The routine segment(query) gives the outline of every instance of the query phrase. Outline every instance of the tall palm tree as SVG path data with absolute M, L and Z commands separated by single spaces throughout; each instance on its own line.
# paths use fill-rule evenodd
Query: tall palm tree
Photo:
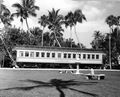
M 109 38 L 109 59 L 110 69 L 112 69 L 111 62 L 111 32 L 112 34 L 114 30 L 113 26 L 118 24 L 118 20 L 116 16 L 111 15 L 107 17 L 105 21 L 108 25 L 110 29 Z
M 80 43 L 76 30 L 76 24 L 78 23 L 82 23 L 84 19 L 86 21 L 87 21 L 85 16 L 80 9 L 76 9 L 78 10 L 75 10 L 74 15 L 74 28 L 75 34 L 77 38 L 79 45 L 81 48 Z
M 39 7 L 37 6 L 35 6 L 35 0 L 21 0 L 21 5 L 20 3 L 16 3 L 12 5 L 13 7 L 17 8 L 18 12 L 17 10 L 17 14 L 19 11 L 19 14 L 23 14 L 24 15 L 18 15 L 21 16 L 25 19 L 26 23 L 29 33 L 30 33 L 30 31 L 27 19 L 30 15 L 31 16 L 36 17 L 37 16 L 36 11 L 37 10 L 39 10 Z M 23 12 L 24 13 L 22 13 L 22 12 Z
M 12 5 L 12 7 L 16 7 L 17 8 L 16 12 L 17 11 L 16 13 L 12 13 L 12 17 L 17 16 L 17 18 L 20 17 L 20 20 L 22 29 L 23 31 L 23 20 L 25 19 L 24 10 L 23 6 L 22 6 L 18 3 L 16 3 Z
M 69 25 L 70 29 L 70 35 L 71 41 L 70 39 L 71 43 L 71 48 L 72 46 L 72 28 L 74 25 L 74 14 L 70 11 L 65 17 L 65 23 L 66 29 Z
M 7 10 L 7 7 L 5 5 L 1 4 L 1 6 L 0 10 L 1 8 L 0 13 L 0 17 L 1 21 L 4 25 L 4 27 L 11 25 L 11 21 L 14 19 L 11 18 L 11 14 L 9 10 L 8 8 Z M 13 65 L 17 67 L 16 63 L 14 59 L 8 49 L 5 43 L 3 35 L 2 35 L 4 31 L 2 30 L 0 30 L 0 32 L 2 32 L 0 35 L 0 39 L 1 39 L 4 46 L 5 51 L 9 56 L 13 63 Z M 5 31 L 6 31 L 6 30 L 5 29 Z
M 45 28 L 48 23 L 48 17 L 45 15 L 44 15 L 40 17 L 38 21 L 39 24 L 43 27 L 42 36 L 42 42 L 41 43 L 43 47 L 43 32 Z
M 76 9 L 78 10 L 75 10 L 74 14 L 73 12 L 69 12 L 65 17 L 65 21 L 66 27 L 69 26 L 71 31 L 73 26 L 74 28 L 75 34 L 78 41 L 80 47 L 80 45 L 79 38 L 78 38 L 76 30 L 76 24 L 78 23 L 82 23 L 84 19 L 86 22 L 86 18 L 80 9 Z M 71 36 L 72 38 L 72 34 L 71 32 Z M 72 48 L 72 43 L 71 46 Z
M 47 11 L 49 12 L 48 19 L 48 27 L 50 30 L 51 31 L 54 33 L 55 39 L 57 42 L 60 48 L 61 46 L 57 38 L 58 37 L 58 33 L 65 30 L 62 29 L 62 24 L 64 23 L 63 20 L 63 16 L 59 14 L 58 15 L 59 9 L 55 11 L 54 7 L 52 10 L 53 11 Z

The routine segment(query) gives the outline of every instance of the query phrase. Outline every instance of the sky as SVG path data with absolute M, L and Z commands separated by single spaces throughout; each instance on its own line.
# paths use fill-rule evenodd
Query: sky
M 83 23 L 77 23 L 76 28 L 77 34 L 79 38 L 80 42 L 81 43 L 87 47 L 87 48 L 91 48 L 90 42 L 91 43 L 93 39 L 94 30 L 95 31 L 99 31 L 104 34 L 105 33 L 109 33 L 109 28 L 107 24 L 106 25 L 105 20 L 109 15 L 113 15 L 118 16 L 120 15 L 120 10 L 119 12 L 120 6 L 120 1 L 116 0 L 81 0 L 36 0 L 35 6 L 36 5 L 40 7 L 40 10 L 35 12 L 37 13 L 37 17 L 29 17 L 28 21 L 29 25 L 31 28 L 36 27 L 40 27 L 40 25 L 38 23 L 38 18 L 44 14 L 46 15 L 48 14 L 48 10 L 51 11 L 53 7 L 55 10 L 60 9 L 59 13 L 63 15 L 64 17 L 68 12 L 72 11 L 73 12 L 77 9 L 81 9 L 83 14 L 84 14 L 87 20 L 88 21 L 83 21 Z M 3 4 L 13 13 L 17 10 L 11 6 L 15 3 L 20 3 L 20 0 L 2 0 L 4 1 Z M 68 28 L 66 29 L 63 25 L 64 30 L 63 34 L 65 38 L 70 38 L 70 29 Z M 14 18 L 14 21 L 12 23 L 13 26 L 19 27 L 21 26 L 20 19 L 18 18 Z M 77 44 L 77 39 L 74 32 L 74 29 L 72 29 L 72 36 L 73 38 L 76 42 Z M 24 23 L 24 29 L 27 29 L 25 22 Z M 45 29 L 46 31 L 48 30 L 46 29 Z

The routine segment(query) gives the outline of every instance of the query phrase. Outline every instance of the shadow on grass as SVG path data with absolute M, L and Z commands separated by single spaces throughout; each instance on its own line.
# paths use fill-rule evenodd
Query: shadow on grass
M 85 94 L 89 96 L 98 97 L 98 95 L 96 94 L 91 93 L 79 90 L 72 88 L 68 87 L 71 86 L 86 85 L 93 85 L 97 83 L 98 82 L 81 82 L 73 80 L 67 80 L 67 81 L 59 79 L 52 79 L 48 82 L 37 81 L 35 80 L 31 80 L 27 79 L 29 80 L 22 80 L 20 81 L 27 82 L 28 82 L 36 84 L 37 85 L 32 86 L 20 87 L 16 87 L 4 89 L 1 90 L 13 90 L 13 89 L 17 90 L 21 90 L 26 91 L 31 90 L 35 88 L 40 88 L 45 87 L 50 88 L 51 87 L 55 87 L 58 92 L 60 93 L 60 97 L 65 97 L 65 95 L 63 91 L 63 89 L 68 89 L 72 91 L 74 91 Z

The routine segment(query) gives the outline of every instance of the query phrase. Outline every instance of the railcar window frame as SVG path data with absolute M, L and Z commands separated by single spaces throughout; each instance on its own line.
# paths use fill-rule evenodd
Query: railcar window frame
M 83 54 L 83 59 L 86 59 L 86 54 Z
M 76 55 L 77 54 L 73 53 L 73 59 L 76 59 Z
M 44 58 L 45 56 L 45 52 L 41 52 L 41 58 Z
M 40 57 L 40 52 L 36 52 L 35 55 L 36 57 Z
M 59 53 L 57 53 L 57 57 L 60 58 L 62 57 L 62 55 L 59 51 Z
M 50 58 L 50 52 L 46 52 L 46 57 L 49 58 Z
M 19 55 L 20 57 L 24 57 L 24 51 L 19 51 Z
M 99 54 L 97 54 L 96 57 L 96 59 L 99 59 Z
M 30 53 L 30 57 L 34 57 L 34 52 L 32 50 Z
M 90 59 L 90 54 L 87 54 L 87 59 Z
M 68 53 L 68 57 L 70 60 L 71 56 L 71 53 Z
M 67 58 L 67 53 L 64 53 L 63 56 L 63 58 Z
M 25 51 L 25 57 L 29 57 L 30 53 L 29 55 L 29 51 Z M 26 54 L 27 54 L 27 55 L 26 56 Z
M 55 58 L 55 52 L 52 52 L 52 58 Z
M 81 54 L 78 54 L 78 58 L 81 59 Z
M 95 59 L 95 55 L 93 53 L 92 55 L 92 59 Z

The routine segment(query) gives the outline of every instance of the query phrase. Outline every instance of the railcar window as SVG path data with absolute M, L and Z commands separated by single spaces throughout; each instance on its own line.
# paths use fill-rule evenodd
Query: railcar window
M 36 57 L 39 57 L 39 52 L 36 52 Z
M 99 59 L 99 55 L 96 55 L 96 59 Z
M 86 54 L 83 54 L 83 59 L 86 59 Z
M 71 54 L 68 54 L 68 58 L 71 58 Z
M 76 58 L 76 54 L 73 54 L 73 58 Z
M 58 53 L 58 58 L 61 58 L 61 53 Z
M 92 54 L 92 59 L 95 59 L 95 55 Z
M 23 51 L 20 51 L 20 57 L 23 57 L 24 55 Z
M 52 58 L 55 58 L 55 53 L 52 53 Z
M 90 59 L 90 54 L 89 55 L 88 53 L 87 58 Z
M 47 53 L 47 57 L 50 57 L 50 53 Z
M 41 52 L 41 57 L 45 57 L 45 53 L 43 52 Z
M 64 58 L 67 58 L 67 53 L 64 53 Z
M 30 52 L 30 57 L 34 57 L 34 52 Z
M 25 52 L 25 57 L 29 57 L 29 52 Z
M 81 54 L 78 54 L 78 58 L 81 59 Z

